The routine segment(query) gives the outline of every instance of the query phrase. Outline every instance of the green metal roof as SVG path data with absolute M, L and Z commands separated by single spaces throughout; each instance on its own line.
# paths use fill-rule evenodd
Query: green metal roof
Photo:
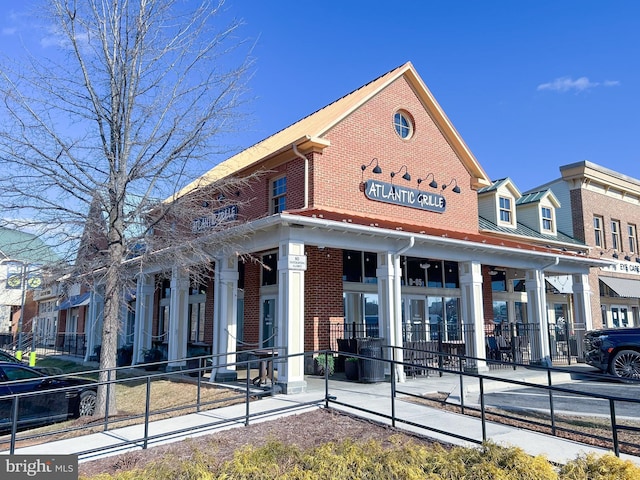
M 0 227 L 0 259 L 8 259 L 31 263 L 48 264 L 56 262 L 60 260 L 59 256 L 54 253 L 52 249 L 45 244 L 38 236 L 24 232 Z
M 549 190 L 542 190 L 544 191 L 531 192 L 524 194 L 516 201 L 516 205 L 521 205 L 538 202 L 547 194 L 548 194 Z
M 577 246 L 586 247 L 585 243 L 570 236 L 558 231 L 556 235 L 542 234 L 519 222 L 517 222 L 516 228 L 503 227 L 498 225 L 483 217 L 479 217 L 479 226 L 480 230 L 491 231 L 498 233 L 528 237 L 537 241 L 546 241 L 556 243 L 572 244 Z

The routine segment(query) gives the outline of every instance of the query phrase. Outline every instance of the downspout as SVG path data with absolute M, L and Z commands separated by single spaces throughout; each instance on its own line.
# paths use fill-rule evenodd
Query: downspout
M 557 266 L 559 263 L 559 256 L 556 256 L 554 262 L 552 262 L 548 264 L 541 267 L 542 272 L 543 271 L 550 267 L 555 266 Z
M 403 362 L 402 337 L 401 298 L 401 293 L 400 256 L 413 247 L 415 243 L 415 237 L 411 236 L 408 244 L 392 254 L 394 266 L 394 275 L 393 279 L 394 283 L 393 293 L 394 315 L 390 329 L 390 333 L 394 336 L 389 340 L 392 347 L 393 361 L 398 362 L 395 366 L 395 373 L 397 381 L 401 382 L 405 381 Z
M 299 151 L 295 142 L 292 146 L 293 151 L 296 156 L 304 160 L 304 209 L 308 208 L 309 200 L 309 163 L 308 158 Z

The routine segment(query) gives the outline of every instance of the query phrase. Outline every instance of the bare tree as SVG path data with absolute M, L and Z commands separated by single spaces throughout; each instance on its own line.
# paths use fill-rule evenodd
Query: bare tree
M 236 192 L 251 180 L 238 178 L 222 179 L 202 193 L 190 195 L 186 201 L 161 201 L 175 195 L 183 185 L 211 167 L 213 156 L 226 150 L 218 145 L 221 134 L 235 130 L 251 63 L 248 55 L 238 50 L 244 43 L 236 36 L 242 22 L 232 19 L 224 20 L 224 0 L 186 2 L 171 0 L 49 0 L 42 2 L 56 39 L 57 55 L 47 57 L 30 54 L 19 66 L 8 60 L 0 62 L 0 90 L 3 98 L 0 113 L 0 163 L 5 174 L 0 180 L 0 193 L 4 202 L 3 225 L 39 231 L 60 250 L 78 253 L 74 261 L 74 278 L 83 278 L 93 289 L 97 283 L 104 289 L 104 315 L 100 364 L 102 381 L 106 381 L 106 370 L 115 366 L 123 287 L 130 278 L 131 256 L 139 266 L 155 258 L 186 265 L 210 259 L 201 230 L 190 225 L 240 202 Z M 220 222 L 210 222 L 209 229 L 218 230 L 238 219 L 220 218 Z M 101 388 L 98 397 L 98 412 L 104 412 L 107 389 Z M 175 225 L 177 221 L 189 228 L 164 228 L 160 235 L 159 226 Z M 116 413 L 115 396 L 109 399 L 109 412 Z M 170 255 L 159 256 L 158 251 L 171 251 Z

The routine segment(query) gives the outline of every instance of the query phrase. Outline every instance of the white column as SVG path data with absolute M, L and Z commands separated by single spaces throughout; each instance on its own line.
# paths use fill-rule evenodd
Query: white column
M 171 287 L 170 321 L 169 325 L 168 364 L 167 369 L 171 371 L 183 369 L 186 365 L 188 330 L 188 312 L 189 278 L 184 273 L 175 267 L 172 272 Z
M 94 290 L 90 295 L 90 299 L 85 328 L 86 348 L 84 361 L 88 361 L 90 356 L 93 356 L 95 347 L 100 344 L 102 333 L 102 322 L 104 307 L 104 301 L 102 296 Z
M 473 261 L 459 263 L 461 298 L 461 324 L 468 327 L 464 329 L 465 348 L 466 348 L 465 354 L 470 357 L 474 357 L 486 359 L 486 348 L 483 301 L 481 264 Z M 469 359 L 466 368 L 472 371 L 479 372 L 489 371 L 485 360 L 473 360 Z M 468 326 L 472 325 L 473 329 L 470 332 Z
M 583 345 L 584 335 L 586 331 L 593 329 L 593 323 L 591 307 L 591 292 L 589 282 L 589 276 L 586 274 L 576 274 L 572 276 L 573 284 L 573 326 L 576 336 L 578 355 L 579 360 L 584 358 Z
M 400 274 L 400 256 L 387 252 L 378 254 L 378 267 L 376 271 L 378 290 L 378 311 L 381 336 L 389 346 L 398 348 L 391 348 L 391 353 L 387 352 L 387 357 L 399 362 L 403 362 L 402 345 L 401 291 Z M 401 382 L 405 381 L 404 368 L 400 365 L 396 367 L 396 379 Z M 384 369 L 388 369 L 387 363 Z M 391 373 L 389 370 L 384 373 Z
M 153 310 L 154 288 L 153 282 L 154 278 L 153 275 L 141 275 L 138 279 L 136 287 L 136 304 L 134 336 L 133 364 L 144 363 L 143 351 L 152 348 L 152 330 Z
M 280 244 L 280 252 L 278 264 L 279 283 L 278 288 L 278 316 L 276 320 L 278 353 L 288 355 L 304 353 L 304 278 L 307 265 L 307 258 L 304 252 L 304 243 L 300 242 L 286 241 Z M 278 362 L 278 382 L 287 394 L 306 391 L 306 383 L 304 379 L 304 356 L 288 357 L 284 362 Z
M 218 382 L 232 381 L 238 378 L 235 370 L 235 366 L 227 367 L 223 365 L 235 363 L 236 359 L 237 319 L 237 286 L 239 277 L 237 255 L 216 259 L 214 279 L 214 301 L 213 334 L 212 352 L 214 365 L 210 380 Z
M 526 270 L 527 309 L 529 322 L 538 326 L 538 332 L 533 331 L 530 338 L 531 352 L 531 363 L 545 366 L 552 366 L 549 347 L 548 324 L 544 272 L 541 270 Z

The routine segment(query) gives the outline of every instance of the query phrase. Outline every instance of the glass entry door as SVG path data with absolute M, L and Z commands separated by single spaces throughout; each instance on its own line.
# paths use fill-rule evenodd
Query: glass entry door
M 273 297 L 267 297 L 263 298 L 261 309 L 262 309 L 261 316 L 261 345 L 263 348 L 268 347 L 273 347 L 275 344 L 275 332 L 276 310 L 277 300 L 275 296 Z
M 406 297 L 404 304 L 408 305 L 408 309 L 403 309 L 405 317 L 405 341 L 423 341 L 429 339 L 428 328 L 428 324 L 426 321 L 426 299 L 423 297 Z

